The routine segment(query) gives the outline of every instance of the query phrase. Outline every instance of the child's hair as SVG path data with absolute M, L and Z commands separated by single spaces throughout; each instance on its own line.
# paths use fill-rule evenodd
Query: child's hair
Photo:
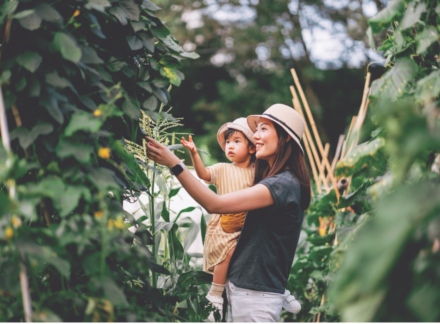
M 240 132 L 244 137 L 247 141 L 248 143 L 248 147 L 253 146 L 255 145 L 248 139 L 244 133 L 240 131 L 235 129 L 229 128 L 229 130 L 228 128 L 224 134 L 224 139 L 225 141 L 230 137 L 237 132 Z M 252 153 L 251 156 L 251 162 L 255 162 L 256 158 L 256 153 Z

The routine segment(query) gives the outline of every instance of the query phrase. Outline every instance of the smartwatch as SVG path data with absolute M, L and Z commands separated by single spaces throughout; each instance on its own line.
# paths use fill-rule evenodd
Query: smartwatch
M 183 162 L 180 162 L 180 163 L 171 168 L 170 167 L 170 171 L 174 176 L 178 176 L 181 172 L 183 172 L 185 166 Z

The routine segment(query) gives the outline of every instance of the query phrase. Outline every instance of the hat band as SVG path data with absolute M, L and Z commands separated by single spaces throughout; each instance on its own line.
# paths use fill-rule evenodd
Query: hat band
M 301 139 L 293 129 L 291 128 L 285 123 L 283 121 L 272 115 L 271 114 L 263 113 L 263 117 L 265 115 L 270 117 L 274 119 L 276 121 L 284 126 L 293 133 L 298 140 L 302 140 Z

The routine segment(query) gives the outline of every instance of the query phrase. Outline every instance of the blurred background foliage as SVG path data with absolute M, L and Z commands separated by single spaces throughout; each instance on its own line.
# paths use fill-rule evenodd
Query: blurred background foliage
M 217 1 L 159 0 L 158 5 L 168 9 L 161 12 L 161 16 L 186 50 L 195 50 L 200 56 L 199 60 L 185 62 L 182 69 L 187 79 L 176 92 L 172 103 L 175 115 L 185 117 L 185 130 L 195 133 L 195 143 L 209 150 L 213 157 L 211 161 L 205 157 L 206 162 L 226 161 L 218 146 L 215 135 L 219 127 L 224 123 L 239 117 L 261 112 L 275 102 L 292 105 L 291 96 L 288 86 L 292 84 L 292 77 L 288 71 L 292 67 L 296 69 L 304 88 L 323 140 L 335 148 L 339 136 L 345 129 L 351 117 L 359 108 L 367 64 L 382 59 L 369 46 L 366 34 L 368 18 L 384 7 L 382 1 L 347 1 L 315 0 L 271 1 L 245 0 Z M 374 63 L 369 69 L 373 74 L 373 79 L 379 77 L 384 71 L 383 64 Z

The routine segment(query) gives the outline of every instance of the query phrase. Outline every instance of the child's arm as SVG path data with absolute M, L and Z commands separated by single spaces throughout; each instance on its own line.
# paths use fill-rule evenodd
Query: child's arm
M 183 136 L 181 142 L 183 146 L 188 148 L 190 152 L 192 161 L 197 174 L 199 178 L 206 181 L 210 181 L 211 177 L 211 174 L 209 170 L 204 165 L 198 153 L 195 145 L 193 141 L 192 142 L 192 137 L 190 134 L 189 138 L 189 142 L 184 139 L 184 137 Z

